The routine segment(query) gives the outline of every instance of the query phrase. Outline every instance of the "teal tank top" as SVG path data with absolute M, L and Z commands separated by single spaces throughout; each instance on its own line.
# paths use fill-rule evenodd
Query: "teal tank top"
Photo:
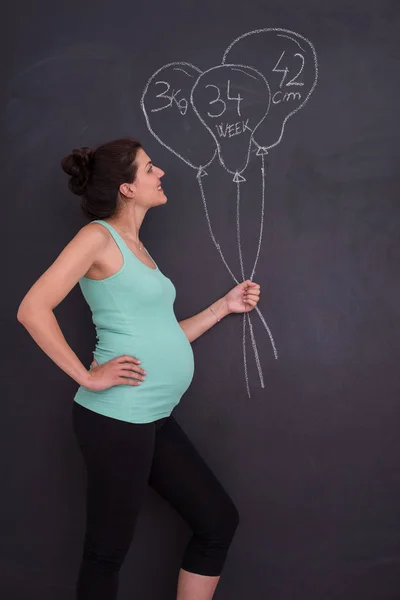
M 74 399 L 78 404 L 103 415 L 132 423 L 148 423 L 170 415 L 191 383 L 194 371 L 194 363 L 191 345 L 175 317 L 173 306 L 176 294 L 174 285 L 158 268 L 154 269 L 147 266 L 132 252 L 115 229 L 105 221 L 94 220 L 108 229 L 120 250 L 124 260 L 122 268 L 114 274 L 101 280 L 90 279 L 84 276 L 79 281 L 80 288 L 92 312 L 92 318 L 96 329 L 97 343 L 93 354 L 99 365 L 115 357 L 126 354 L 140 359 L 142 368 L 148 373 L 140 386 L 117 385 L 102 391 L 92 391 L 80 385 Z

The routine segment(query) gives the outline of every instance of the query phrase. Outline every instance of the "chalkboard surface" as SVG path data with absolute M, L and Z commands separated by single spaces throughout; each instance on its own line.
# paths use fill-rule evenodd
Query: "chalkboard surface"
M 249 317 L 229 316 L 194 343 L 196 370 L 194 381 L 174 414 L 234 498 L 242 518 L 215 598 L 234 600 L 394 600 L 400 597 L 399 540 L 400 531 L 399 398 L 400 127 L 398 113 L 400 86 L 400 6 L 397 1 L 247 1 L 140 3 L 116 0 L 112 3 L 73 0 L 62 6 L 42 0 L 33 4 L 14 2 L 3 25 L 8 56 L 4 68 L 2 121 L 4 145 L 1 167 L 3 187 L 3 257 L 9 276 L 3 284 L 3 383 L 7 389 L 2 403 L 2 528 L 0 592 L 4 598 L 72 599 L 84 528 L 84 470 L 70 424 L 71 402 L 77 386 L 49 361 L 15 319 L 18 304 L 28 289 L 85 222 L 76 199 L 68 191 L 59 160 L 73 148 L 93 145 L 127 135 L 138 137 L 155 164 L 163 168 L 168 204 L 148 213 L 143 225 L 143 238 L 153 257 L 177 287 L 176 314 L 181 319 L 200 311 L 246 277 L 261 284 L 262 300 Z M 190 530 L 150 490 L 137 533 L 122 573 L 121 598 L 175 598 L 175 577 Z M 68 343 L 88 366 L 95 339 L 89 311 L 77 287 L 55 311 Z

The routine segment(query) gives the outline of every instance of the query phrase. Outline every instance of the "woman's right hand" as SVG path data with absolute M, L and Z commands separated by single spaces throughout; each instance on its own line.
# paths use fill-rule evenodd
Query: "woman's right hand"
M 88 382 L 83 386 L 92 391 L 101 391 L 117 385 L 127 385 L 138 386 L 144 379 L 144 375 L 148 374 L 139 366 L 140 361 L 134 357 L 127 355 L 122 355 L 108 361 L 100 365 L 94 359 L 88 372 Z

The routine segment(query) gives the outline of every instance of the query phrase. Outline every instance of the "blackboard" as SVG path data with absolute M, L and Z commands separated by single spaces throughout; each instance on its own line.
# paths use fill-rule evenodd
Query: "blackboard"
M 71 402 L 77 386 L 40 351 L 16 320 L 17 306 L 28 289 L 85 222 L 76 198 L 69 193 L 59 160 L 74 147 L 93 145 L 127 135 L 137 136 L 154 162 L 163 168 L 168 204 L 148 213 L 143 226 L 143 240 L 178 290 L 175 310 L 179 319 L 196 313 L 227 292 L 236 280 L 252 276 L 261 286 L 260 314 L 229 316 L 194 343 L 196 371 L 192 385 L 174 414 L 234 498 L 242 518 L 215 598 L 267 600 L 394 600 L 400 596 L 399 545 L 400 514 L 399 417 L 400 293 L 398 271 L 400 256 L 400 157 L 398 103 L 400 88 L 400 7 L 396 1 L 279 1 L 133 3 L 126 1 L 55 4 L 42 0 L 32 6 L 25 1 L 10 5 L 2 36 L 6 43 L 2 107 L 3 256 L 9 276 L 3 288 L 3 343 L 2 462 L 4 481 L 2 497 L 1 594 L 10 598 L 72 599 L 84 528 L 84 470 L 70 425 Z M 121 598 L 175 598 L 176 571 L 190 530 L 150 490 L 139 528 L 122 573 Z M 85 364 L 89 364 L 95 339 L 89 311 L 77 287 L 55 311 L 67 341 Z

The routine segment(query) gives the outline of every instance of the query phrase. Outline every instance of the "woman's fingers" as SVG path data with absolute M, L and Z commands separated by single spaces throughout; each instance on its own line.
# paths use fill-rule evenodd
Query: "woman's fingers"
M 253 307 L 253 308 L 257 305 L 257 301 L 251 300 L 246 300 L 246 302 L 245 303 Z
M 257 290 L 250 289 L 246 291 L 245 290 L 244 295 L 249 296 L 255 296 L 259 297 L 260 296 L 260 292 L 261 291 Z
M 249 286 L 249 287 L 253 287 L 258 286 L 259 288 L 259 284 L 256 283 L 250 280 L 245 280 L 247 281 L 244 281 L 242 285 Z
M 136 364 L 140 364 L 141 361 L 134 357 L 129 355 L 122 355 L 120 356 L 115 358 L 114 361 L 120 363 L 127 362 Z
M 136 379 L 142 381 L 144 381 L 145 378 L 142 372 L 135 371 L 132 369 L 127 369 L 123 368 L 119 370 L 120 377 L 121 376 Z
M 248 309 L 249 310 L 250 310 L 254 309 L 257 305 L 259 300 L 260 294 L 260 286 L 258 285 L 252 288 L 248 288 L 244 295 L 244 301 Z
M 116 384 L 125 385 L 139 386 L 140 384 L 140 382 L 136 380 L 132 379 L 125 378 L 123 377 L 119 377 L 116 382 Z
M 246 295 L 245 293 L 244 299 L 245 301 L 250 300 L 254 300 L 258 302 L 260 295 L 256 293 L 247 293 Z
M 126 363 L 127 364 L 123 364 L 118 368 L 121 370 L 125 370 L 141 374 L 141 375 L 145 375 L 148 373 L 143 369 L 135 365 L 130 365 Z
M 247 287 L 244 289 L 244 293 L 245 295 L 250 294 L 260 294 L 260 286 L 257 284 L 256 284 L 252 287 Z
M 122 383 L 135 385 L 139 385 L 141 381 L 145 380 L 146 371 L 142 368 L 138 366 L 140 362 L 137 358 L 127 355 L 122 355 L 108 361 L 108 363 L 104 363 L 105 366 L 110 362 L 109 366 L 114 365 L 113 371 L 117 381 L 116 383 L 122 384 Z M 89 367 L 92 369 L 99 366 L 95 358 Z

